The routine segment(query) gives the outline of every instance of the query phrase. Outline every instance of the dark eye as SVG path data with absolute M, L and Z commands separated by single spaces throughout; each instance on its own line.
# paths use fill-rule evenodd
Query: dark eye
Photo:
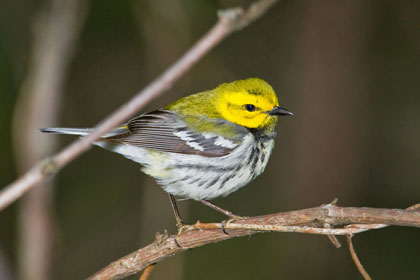
M 256 111 L 254 110 L 256 109 L 255 106 L 253 104 L 246 104 L 245 107 L 246 110 L 250 112 Z

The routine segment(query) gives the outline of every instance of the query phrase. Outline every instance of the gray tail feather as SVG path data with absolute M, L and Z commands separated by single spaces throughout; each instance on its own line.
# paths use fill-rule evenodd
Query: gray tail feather
M 90 128 L 41 128 L 40 131 L 46 133 L 66 134 L 73 135 L 79 135 L 83 136 L 88 134 L 93 130 Z

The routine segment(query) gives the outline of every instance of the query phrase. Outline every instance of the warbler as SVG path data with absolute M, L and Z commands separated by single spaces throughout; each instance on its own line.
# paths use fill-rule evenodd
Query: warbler
M 275 91 L 267 82 L 258 78 L 249 78 L 219 85 L 214 89 L 186 96 L 161 109 L 134 117 L 125 124 L 113 130 L 93 144 L 124 156 L 142 165 L 142 171 L 156 179 L 157 183 L 169 194 L 178 226 L 183 224 L 176 205 L 175 196 L 199 201 L 231 217 L 237 216 L 207 201 L 222 196 L 226 196 L 244 186 L 264 171 L 274 146 L 278 116 L 294 114 L 279 105 Z M 67 128 L 43 128 L 42 132 L 79 135 L 87 135 L 93 129 Z

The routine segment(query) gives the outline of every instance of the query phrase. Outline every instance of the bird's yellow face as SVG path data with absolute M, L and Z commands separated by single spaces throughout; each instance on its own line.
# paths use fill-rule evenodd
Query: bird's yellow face
M 272 87 L 262 80 L 255 78 L 250 78 L 252 79 L 243 80 L 219 86 L 216 90 L 218 91 L 219 98 L 216 104 L 222 117 L 229 121 L 248 128 L 262 128 L 276 121 L 277 119 L 277 115 L 274 111 L 278 108 L 278 99 Z
M 218 109 L 223 117 L 227 120 L 236 124 L 250 128 L 255 128 L 264 127 L 269 122 L 271 118 L 276 118 L 276 116 L 270 116 L 268 112 L 278 105 L 275 101 L 259 96 L 254 95 L 247 92 L 234 92 L 236 93 L 227 94 L 220 100 Z
M 279 115 L 291 115 L 292 113 L 278 106 L 278 100 L 274 91 L 270 85 L 262 79 L 256 78 L 249 78 L 219 85 L 217 88 L 184 97 L 164 108 L 173 111 L 174 111 L 190 121 L 189 125 L 192 126 L 191 117 L 195 116 L 197 117 L 220 118 L 248 128 L 268 128 L 275 129 L 276 122 Z M 207 129 L 201 121 L 199 126 L 203 131 Z

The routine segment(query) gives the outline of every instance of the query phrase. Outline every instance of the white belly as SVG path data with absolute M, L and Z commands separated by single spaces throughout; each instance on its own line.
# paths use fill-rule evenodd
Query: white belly
M 97 143 L 97 145 L 121 154 L 128 158 L 137 162 L 144 166 L 142 170 L 147 174 L 155 178 L 165 191 L 174 195 L 197 200 L 204 199 L 212 199 L 221 196 L 225 196 L 245 185 L 257 176 L 263 172 L 268 162 L 274 143 L 273 139 L 264 142 L 256 143 L 252 134 L 248 134 L 244 138 L 242 142 L 231 154 L 220 157 L 206 157 L 198 155 L 186 155 L 174 153 L 165 153 L 152 151 L 128 145 L 111 146 L 108 144 Z

